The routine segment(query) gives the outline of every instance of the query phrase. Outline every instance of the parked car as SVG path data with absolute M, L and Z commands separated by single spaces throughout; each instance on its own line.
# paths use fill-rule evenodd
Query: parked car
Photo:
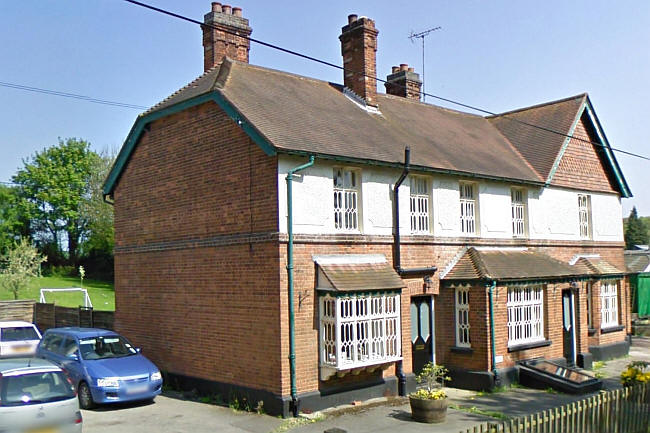
M 53 361 L 64 369 L 71 377 L 76 387 L 81 408 L 86 409 L 92 408 L 97 404 L 144 400 L 151 400 L 162 391 L 162 377 L 159 369 L 125 338 L 113 331 L 93 328 L 53 328 L 45 332 L 36 352 L 36 356 Z
M 13 357 L 22 357 L 34 355 L 37 345 L 41 339 L 41 335 L 36 326 L 31 323 L 22 321 L 4 321 L 0 323 L 0 358 Z
M 52 432 L 69 433 L 82 431 L 82 418 L 74 386 L 71 379 L 57 366 L 46 360 L 31 358 L 0 359 L 0 432 L 7 433 L 42 432 Z

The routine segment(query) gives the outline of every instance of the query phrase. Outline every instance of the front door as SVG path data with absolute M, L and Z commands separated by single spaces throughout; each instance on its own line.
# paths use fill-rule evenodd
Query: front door
M 572 290 L 568 289 L 562 291 L 563 319 L 563 353 L 568 365 L 572 366 L 575 365 L 576 359 L 576 342 L 575 321 L 575 317 L 574 294 Z
M 411 326 L 412 358 L 412 365 L 413 371 L 416 375 L 421 371 L 425 364 L 430 361 L 434 361 L 434 356 L 433 343 L 434 339 L 433 314 L 433 297 L 426 296 L 424 297 L 412 297 L 410 306 Z

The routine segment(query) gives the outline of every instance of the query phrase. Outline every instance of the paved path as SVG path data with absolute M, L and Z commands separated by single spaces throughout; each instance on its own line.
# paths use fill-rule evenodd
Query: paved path
M 210 433 L 214 432 L 233 433 L 265 433 L 284 430 L 290 425 L 296 424 L 296 420 L 284 420 L 274 417 L 234 411 L 228 408 L 177 399 L 165 396 L 158 396 L 153 404 L 141 405 L 136 404 L 107 407 L 91 411 L 83 411 L 85 433 L 141 433 L 154 431 L 165 433 Z M 321 433 L 330 428 L 337 427 L 352 433 L 389 432 L 463 432 L 477 424 L 496 419 L 459 410 L 449 409 L 446 422 L 441 424 L 423 424 L 415 422 L 410 418 L 410 410 L 408 403 L 395 406 L 383 406 L 355 408 L 355 412 L 327 418 L 321 421 L 296 426 L 289 431 L 293 433 Z M 524 388 L 517 388 L 509 391 L 478 396 L 474 392 L 449 388 L 451 403 L 458 406 L 475 408 L 486 411 L 498 412 L 513 417 L 520 416 L 563 405 L 587 397 L 552 393 Z M 650 361 L 650 337 L 640 338 L 636 337 L 633 342 L 629 357 L 607 361 L 601 371 L 606 376 L 604 382 L 606 389 L 620 388 L 619 375 L 633 359 Z

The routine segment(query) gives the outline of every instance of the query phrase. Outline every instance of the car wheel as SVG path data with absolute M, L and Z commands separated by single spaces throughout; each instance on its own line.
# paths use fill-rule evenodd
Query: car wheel
M 90 389 L 86 382 L 81 382 L 78 387 L 78 394 L 79 404 L 82 409 L 91 409 L 95 407 L 95 403 L 94 403 Z

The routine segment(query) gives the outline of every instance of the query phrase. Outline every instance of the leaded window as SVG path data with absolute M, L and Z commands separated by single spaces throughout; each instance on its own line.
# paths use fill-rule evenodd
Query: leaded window
M 429 192 L 427 179 L 422 177 L 410 177 L 410 210 L 411 232 L 414 233 L 429 233 L 430 228 L 429 223 L 430 219 L 429 214 Z
M 508 288 L 507 306 L 508 328 L 508 346 L 512 346 L 544 340 L 543 323 L 543 288 L 540 286 L 527 286 L 525 287 L 514 287 Z
M 359 231 L 359 177 L 357 171 L 341 168 L 335 168 L 333 178 L 334 190 L 334 224 L 336 230 L 345 231 Z
M 320 298 L 321 365 L 332 367 L 338 370 L 342 370 L 394 361 L 401 358 L 400 315 L 400 295 L 395 293 L 381 294 L 364 294 L 360 293 L 336 297 L 324 296 Z
M 469 312 L 469 287 L 463 287 L 461 288 L 456 288 L 455 293 L 456 330 L 456 346 L 461 347 L 470 347 L 470 335 Z
M 579 194 L 578 197 L 579 221 L 579 227 L 580 237 L 583 239 L 590 239 L 592 235 L 591 234 L 591 218 L 590 199 L 590 195 L 585 195 Z
M 618 306 L 617 283 L 614 281 L 603 281 L 600 286 L 601 308 L 601 328 L 613 327 L 618 325 Z
M 476 234 L 476 208 L 475 185 L 471 183 L 465 183 L 461 182 L 459 185 L 460 189 L 460 229 L 461 233 L 471 235 Z
M 526 236 L 526 213 L 525 190 L 517 188 L 511 188 L 511 205 L 512 227 L 513 237 L 522 237 Z

